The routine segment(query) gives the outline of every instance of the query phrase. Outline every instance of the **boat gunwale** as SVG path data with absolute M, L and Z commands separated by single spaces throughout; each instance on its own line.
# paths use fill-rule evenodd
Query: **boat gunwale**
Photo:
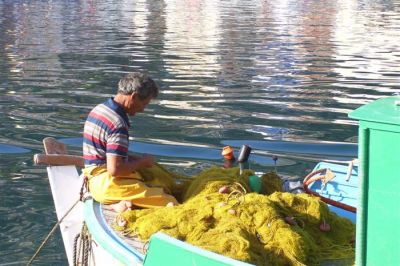
M 96 243 L 118 260 L 127 265 L 131 265 L 134 264 L 138 265 L 142 265 L 144 260 L 145 256 L 138 251 L 127 243 L 117 235 L 111 227 L 107 223 L 103 214 L 102 208 L 102 204 L 95 201 L 91 198 L 85 200 L 84 205 L 84 219 L 89 230 Z

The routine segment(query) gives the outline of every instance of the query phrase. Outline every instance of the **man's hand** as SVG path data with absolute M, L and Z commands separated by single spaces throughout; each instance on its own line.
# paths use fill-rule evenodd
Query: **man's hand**
M 121 176 L 128 175 L 134 171 L 138 170 L 138 169 L 151 167 L 155 164 L 155 160 L 153 156 L 149 155 L 145 155 L 141 157 L 135 156 L 129 156 L 128 159 L 120 156 L 108 155 L 107 158 L 107 171 L 113 176 Z
M 140 158 L 135 161 L 137 162 L 139 166 L 138 168 L 146 168 L 151 167 L 155 164 L 155 160 L 153 156 L 147 154 L 142 157 L 138 157 Z
M 134 161 L 139 159 L 143 157 L 137 155 L 129 154 L 128 157 L 128 161 Z

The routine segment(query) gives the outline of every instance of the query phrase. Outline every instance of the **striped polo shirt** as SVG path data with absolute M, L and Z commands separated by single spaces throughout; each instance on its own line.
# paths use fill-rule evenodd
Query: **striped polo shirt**
M 112 97 L 105 102 L 96 106 L 89 114 L 84 126 L 83 139 L 83 154 L 85 166 L 94 165 L 101 165 L 106 164 L 106 156 L 109 154 L 127 157 L 128 153 L 129 138 L 129 134 L 128 130 L 130 126 L 128 117 L 123 108 L 114 101 Z

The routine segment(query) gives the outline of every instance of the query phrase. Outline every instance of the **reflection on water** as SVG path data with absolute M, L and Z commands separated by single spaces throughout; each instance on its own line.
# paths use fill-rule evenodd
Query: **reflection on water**
M 6 231 L 1 232 L 0 251 L 1 264 L 14 261 L 14 255 L 23 252 L 22 258 L 27 258 L 34 248 L 30 243 L 37 244 L 54 221 L 53 209 L 44 167 L 33 167 L 31 160 L 33 153 L 42 150 L 41 140 L 48 136 L 59 138 L 80 138 L 85 117 L 93 106 L 114 94 L 116 82 L 126 72 L 141 69 L 147 70 L 160 84 L 162 92 L 158 100 L 151 104 L 146 112 L 133 118 L 131 135 L 141 144 L 132 147 L 155 153 L 169 166 L 186 165 L 188 172 L 218 162 L 219 150 L 222 146 L 235 140 L 237 145 L 245 140 L 260 149 L 251 167 L 270 169 L 270 156 L 261 152 L 302 154 L 315 153 L 326 157 L 353 157 L 355 149 L 342 142 L 356 141 L 357 123 L 347 117 L 348 112 L 370 101 L 400 92 L 400 54 L 398 50 L 400 23 L 400 3 L 396 1 L 349 0 L 329 1 L 256 1 L 182 1 L 115 0 L 97 1 L 17 1 L 0 0 L 0 139 L 1 225 Z M 302 175 L 314 166 L 310 162 L 282 158 L 278 170 L 284 174 Z M 40 260 L 45 264 L 63 262 L 62 249 L 56 240 Z M 22 238 L 14 242 L 10 234 L 18 234 Z M 21 210 L 30 210 L 24 213 L 30 222 L 24 220 Z M 325 141 L 337 142 L 334 146 L 326 145 Z M 73 151 L 79 154 L 80 148 L 74 147 Z M 14 197 L 18 207 L 13 209 Z M 19 223 L 18 227 L 12 226 L 15 221 Z
M 64 107 L 75 113 L 73 119 L 63 116 L 64 121 L 72 120 L 77 125 L 66 132 L 70 135 L 79 130 L 85 113 L 93 105 L 114 92 L 115 83 L 122 72 L 138 69 L 148 69 L 164 88 L 162 98 L 145 117 L 151 116 L 157 125 L 161 125 L 164 133 L 155 137 L 173 136 L 177 139 L 192 142 L 213 142 L 225 136 L 244 134 L 247 139 L 320 140 L 344 141 L 355 134 L 355 122 L 347 119 L 347 113 L 358 106 L 374 99 L 399 91 L 397 40 L 396 33 L 399 28 L 398 5 L 389 1 L 384 4 L 350 1 L 325 1 L 300 3 L 296 1 L 251 1 L 247 3 L 216 3 L 212 1 L 170 1 L 166 2 L 124 1 L 118 3 L 118 8 L 110 9 L 111 3 L 84 2 L 80 3 L 44 3 L 28 4 L 6 1 L 2 5 L 4 35 L 2 39 L 2 79 L 5 101 L 17 104 L 21 100 L 30 102 L 11 109 L 13 114 L 4 115 L 4 121 L 18 113 L 25 124 L 29 113 L 65 113 Z M 263 127 L 284 129 L 285 135 L 271 133 Z M 54 123 L 44 134 L 59 130 L 59 123 Z M 150 132 L 153 125 L 146 123 L 138 131 Z M 50 110 L 43 99 L 56 110 Z M 174 131 L 177 126 L 181 132 Z M 39 21 L 38 16 L 45 18 Z

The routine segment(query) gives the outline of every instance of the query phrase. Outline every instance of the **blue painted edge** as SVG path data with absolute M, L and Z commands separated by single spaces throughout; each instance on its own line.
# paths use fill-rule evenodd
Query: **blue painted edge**
M 344 176 L 347 172 L 347 166 L 333 163 L 323 162 L 321 162 L 317 164 L 313 170 L 314 171 L 321 169 L 328 168 L 340 176 L 339 178 Z M 348 211 L 328 204 L 329 209 L 333 212 L 340 216 L 348 219 L 352 221 L 352 223 L 356 224 L 356 213 L 353 213 Z M 352 179 L 352 180 L 357 179 L 358 179 L 358 168 L 354 169 L 353 168 Z M 343 203 L 353 206 L 353 202 L 349 202 L 343 201 Z M 311 190 L 315 190 L 311 184 L 310 188 Z M 358 191 L 355 191 L 356 195 L 357 198 L 358 196 Z M 346 182 L 344 179 L 342 180 Z M 322 195 L 325 196 L 326 198 L 326 195 Z M 354 183 L 354 181 L 351 182 Z
M 125 265 L 142 265 L 144 259 L 144 255 L 140 253 L 136 250 L 131 247 L 120 238 L 107 223 L 102 213 L 101 204 L 97 202 L 92 199 L 87 199 L 84 204 L 84 218 L 87 226 L 92 236 L 98 245 L 108 252 L 115 258 Z
M 165 144 L 147 143 L 146 142 L 130 141 L 129 150 L 130 152 L 151 154 L 155 156 L 160 156 L 182 158 L 188 159 L 209 160 L 215 160 L 222 161 L 221 150 L 216 148 L 208 147 L 201 147 Z M 249 161 L 263 165 L 268 166 L 274 166 L 275 163 L 271 157 L 267 156 L 252 154 L 250 157 Z M 63 143 L 75 147 L 82 147 L 82 138 L 63 138 L 59 140 Z M 285 165 L 293 165 L 296 163 L 294 161 L 284 158 L 277 161 L 278 166 Z M 237 151 L 235 156 L 238 156 Z
M 207 258 L 224 263 L 228 265 L 243 266 L 255 266 L 252 264 L 248 264 L 248 263 L 237 260 L 206 250 L 190 244 L 176 239 L 164 233 L 159 232 L 151 236 L 150 242 L 150 246 L 152 240 L 157 238 L 157 239 L 180 248 L 188 251 L 191 253 L 195 253 Z M 149 251 L 148 255 L 151 256 L 151 252 L 149 247 Z
M 6 154 L 10 154 L 25 153 L 31 152 L 32 151 L 21 147 L 15 146 L 14 145 L 2 144 L 0 142 L 0 153 Z
M 295 142 L 287 141 L 265 140 L 223 140 L 221 143 L 224 145 L 229 145 L 233 147 L 239 147 L 245 144 L 249 145 L 250 147 L 254 149 L 278 153 L 286 153 L 307 155 L 311 155 L 315 156 L 322 155 L 327 157 L 340 158 L 353 158 L 357 157 L 358 145 L 354 143 L 346 143 L 342 142 L 338 143 L 332 142 L 331 143 L 327 142 Z

